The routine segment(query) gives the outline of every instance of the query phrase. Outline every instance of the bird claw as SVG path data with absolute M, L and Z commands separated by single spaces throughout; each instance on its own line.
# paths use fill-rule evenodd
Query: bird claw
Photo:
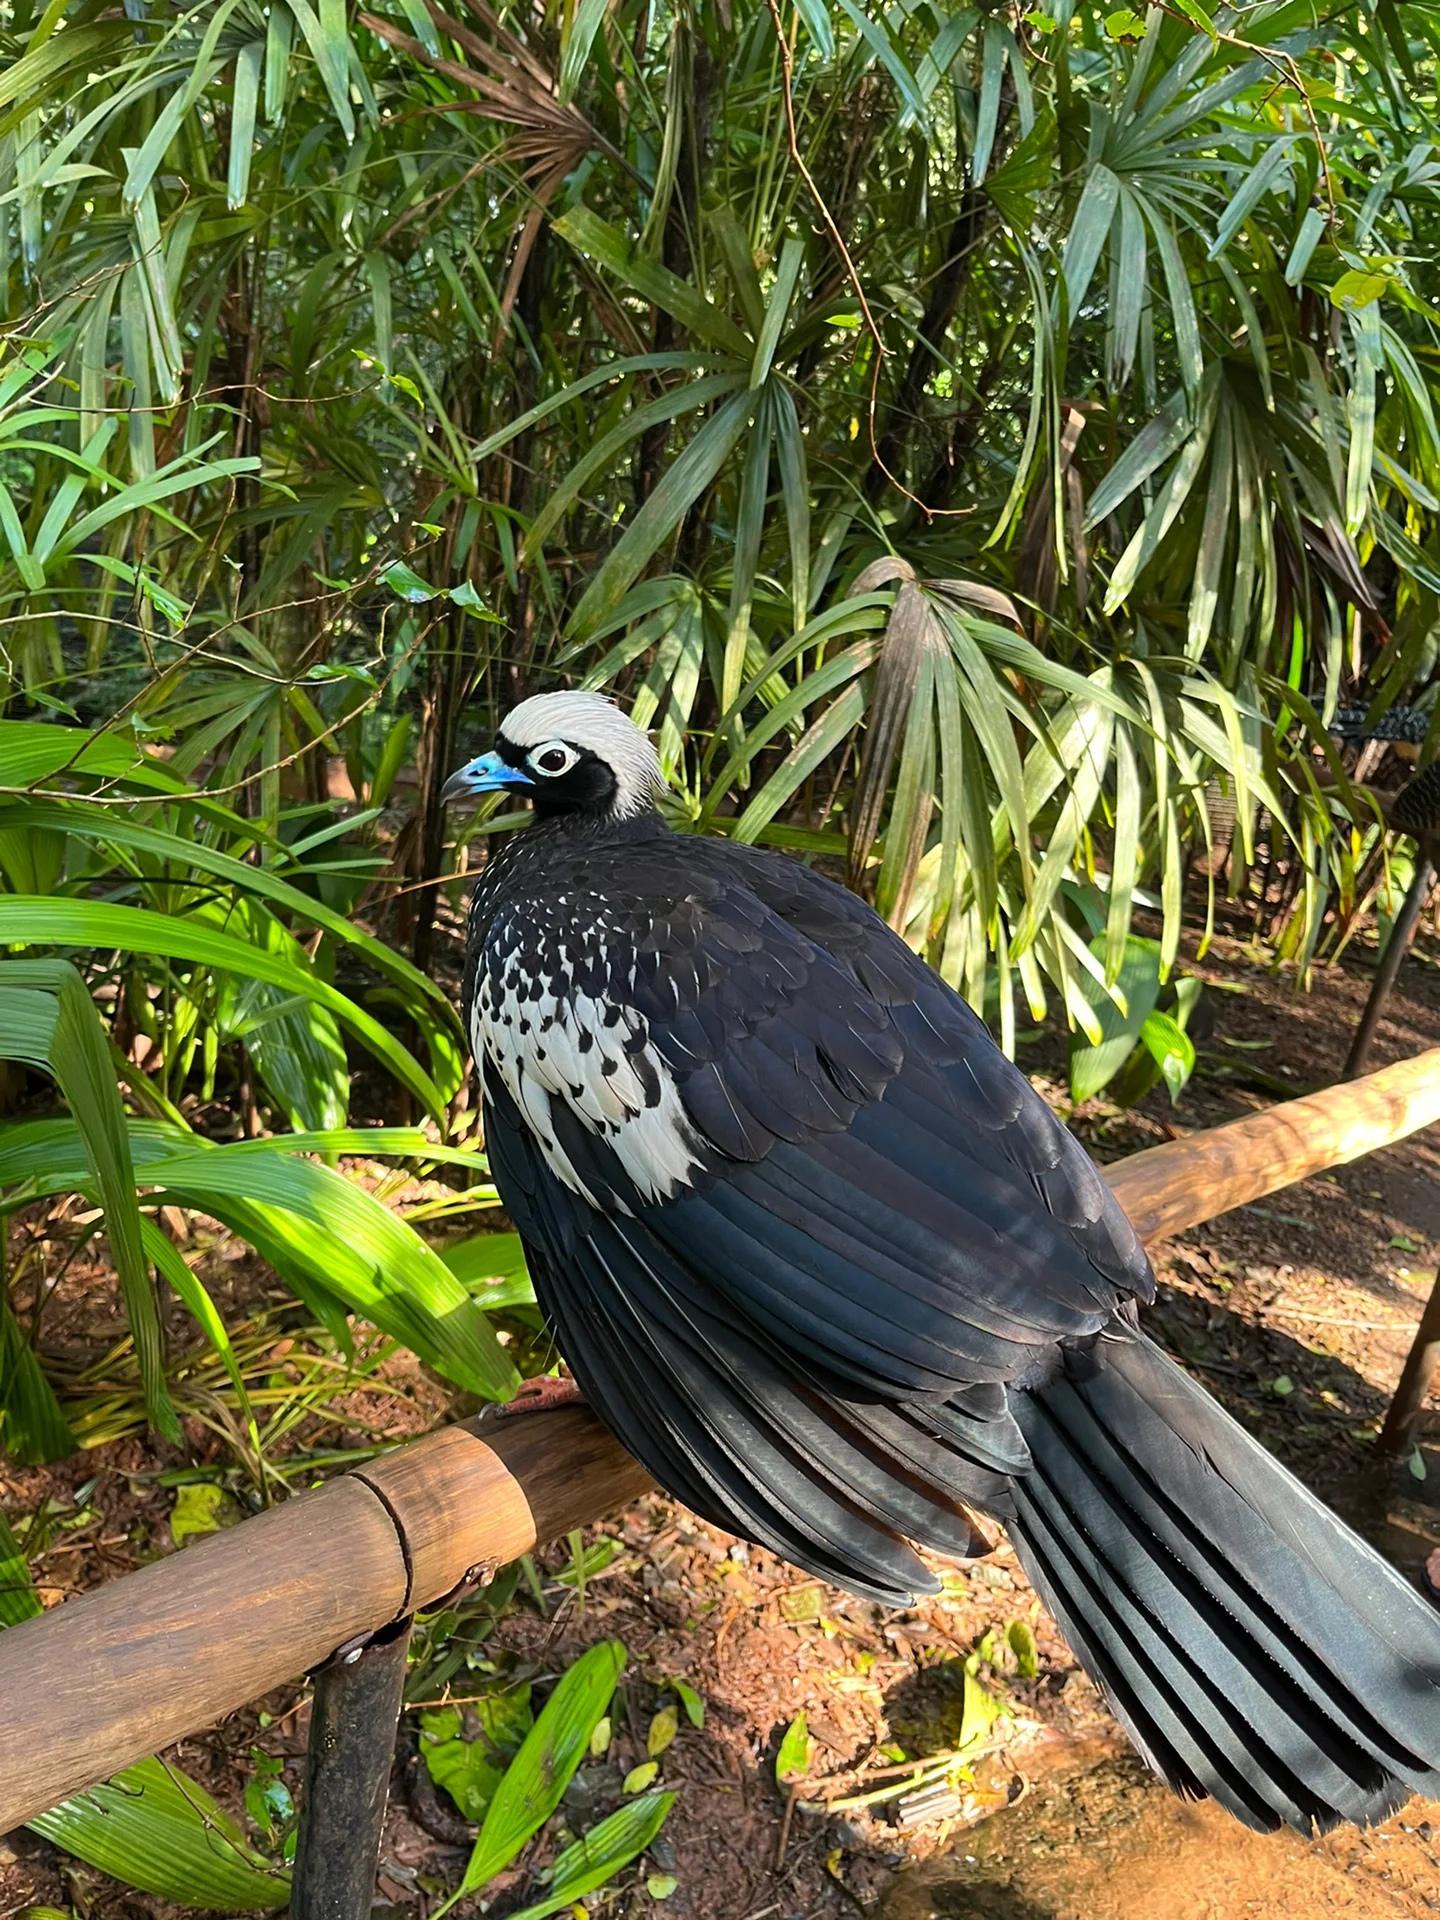
M 584 1395 L 576 1382 L 568 1377 L 544 1376 L 525 1381 L 511 1401 L 496 1408 L 496 1417 L 503 1418 L 551 1410 L 559 1407 L 584 1404 Z

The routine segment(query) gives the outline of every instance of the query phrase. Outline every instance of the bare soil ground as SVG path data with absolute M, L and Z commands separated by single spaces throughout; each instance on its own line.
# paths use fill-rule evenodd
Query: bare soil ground
M 483 1657 L 518 1675 L 551 1675 L 598 1637 L 619 1636 L 631 1654 L 605 1762 L 582 1770 L 565 1814 L 578 1827 L 614 1803 L 670 1678 L 683 1677 L 707 1703 L 703 1729 L 683 1721 L 659 1776 L 679 1797 L 651 1864 L 679 1883 L 661 1902 L 634 1873 L 590 1910 L 691 1920 L 831 1920 L 863 1910 L 882 1920 L 1241 1920 L 1304 1920 L 1336 1912 L 1366 1920 L 1440 1913 L 1440 1808 L 1415 1804 L 1378 1831 L 1317 1841 L 1252 1836 L 1210 1808 L 1177 1804 L 1133 1763 L 1002 1542 L 986 1560 L 948 1571 L 944 1597 L 892 1615 L 819 1586 L 652 1497 L 602 1529 L 622 1550 L 580 1593 L 558 1582 L 571 1555 L 563 1543 L 541 1556 L 545 1610 L 522 1594 L 485 1639 Z M 1424 1136 L 1206 1226 L 1161 1251 L 1153 1328 L 1230 1408 L 1411 1575 L 1440 1543 L 1440 1405 L 1430 1402 L 1414 1459 L 1378 1472 L 1370 1447 L 1440 1255 L 1440 1140 Z M 1299 998 L 1238 941 L 1220 939 L 1203 965 L 1216 1017 L 1197 1078 L 1175 1111 L 1162 1092 L 1129 1114 L 1093 1101 L 1073 1122 L 1100 1158 L 1115 1158 L 1178 1131 L 1210 1125 L 1337 1076 L 1369 978 L 1359 954 Z M 122 1437 L 47 1471 L 0 1471 L 0 1505 L 17 1520 L 46 1502 L 92 1517 L 71 1531 L 57 1525 L 38 1569 L 49 1604 L 169 1549 L 170 1491 L 154 1475 L 225 1452 L 217 1435 L 192 1416 L 184 1452 Z M 783 1730 L 803 1710 L 814 1742 L 804 1801 L 843 1801 L 894 1782 L 894 1748 L 908 1756 L 946 1753 L 960 1736 L 965 1662 L 987 1630 L 1027 1621 L 1037 1637 L 1039 1675 L 980 1671 L 1013 1710 L 974 1776 L 924 1803 L 811 1809 L 775 1786 L 774 1759 Z M 415 1713 L 408 1713 L 386 1835 L 381 1911 L 418 1920 L 459 1874 L 466 1834 L 413 1762 Z M 176 1909 L 120 1889 L 24 1833 L 0 1842 L 0 1920 L 48 1903 L 113 1920 L 170 1920 Z M 309 1707 L 297 1688 L 184 1745 L 174 1757 L 237 1810 L 252 1747 L 281 1755 L 297 1787 Z M 411 1366 L 327 1403 L 305 1444 L 344 1447 L 400 1438 L 443 1417 L 445 1396 Z M 1429 934 L 1406 967 L 1373 1065 L 1440 1043 L 1440 948 Z M 76 1265 L 47 1334 L 76 1360 L 104 1353 L 116 1330 L 104 1277 Z M 1021 1059 L 1062 1106 L 1063 1046 L 1044 1037 Z M 237 1266 L 229 1309 L 253 1313 L 263 1281 Z M 525 1904 L 526 1872 L 490 1892 L 494 1915 Z M 296 1363 L 277 1338 L 277 1370 Z

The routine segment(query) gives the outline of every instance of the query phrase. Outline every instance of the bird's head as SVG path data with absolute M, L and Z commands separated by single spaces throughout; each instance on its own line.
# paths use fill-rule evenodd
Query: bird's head
M 540 815 L 574 814 L 619 819 L 651 809 L 663 784 L 657 753 L 646 734 L 603 694 L 585 691 L 559 691 L 526 698 L 504 718 L 494 748 L 461 767 L 448 781 L 441 796 L 444 803 L 500 789 L 513 790 L 527 798 Z

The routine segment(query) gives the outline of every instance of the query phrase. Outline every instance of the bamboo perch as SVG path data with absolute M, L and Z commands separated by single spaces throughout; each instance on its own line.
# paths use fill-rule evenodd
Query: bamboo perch
M 1345 1164 L 1402 1139 L 1440 1120 L 1440 1050 L 1439 1046 L 1356 1081 L 1343 1083 L 1137 1154 L 1104 1170 L 1107 1178 L 1147 1246 L 1335 1166 Z
M 471 1426 L 449 1427 L 204 1542 L 0 1633 L 0 1833 L 65 1797 L 217 1721 L 258 1696 L 321 1664 L 339 1646 L 438 1600 L 469 1577 L 628 1503 L 650 1484 L 643 1471 L 584 1409 L 567 1409 L 488 1427 L 482 1440 Z M 1440 1119 L 1439 1047 L 1367 1077 L 1140 1154 L 1107 1171 L 1112 1185 L 1145 1240 L 1153 1241 L 1394 1142 Z

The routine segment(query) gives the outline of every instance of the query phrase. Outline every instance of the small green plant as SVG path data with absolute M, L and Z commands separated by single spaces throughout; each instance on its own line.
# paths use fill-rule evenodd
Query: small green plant
M 806 1716 L 802 1711 L 789 1723 L 781 1739 L 775 1762 L 775 1782 L 783 1788 L 793 1787 L 805 1777 L 811 1765 L 812 1745 Z
M 333 1129 L 215 1145 L 196 1134 L 173 1109 L 168 1119 L 139 1120 L 125 1114 L 113 1077 L 109 1045 L 79 974 L 64 960 L 0 960 L 0 1055 L 51 1073 L 70 1102 L 69 1117 L 0 1123 L 0 1218 L 33 1201 L 77 1191 L 100 1203 L 137 1355 L 147 1415 L 172 1440 L 179 1433 L 166 1376 L 156 1292 L 160 1280 L 173 1289 L 215 1347 L 253 1438 L 255 1417 L 229 1332 L 204 1286 L 156 1217 L 164 1208 L 190 1208 L 218 1219 L 263 1255 L 343 1348 L 351 1345 L 347 1314 L 361 1314 L 457 1384 L 489 1400 L 509 1397 L 519 1379 L 486 1314 L 462 1280 L 411 1226 L 328 1163 L 341 1155 L 396 1156 L 487 1171 L 479 1156 L 437 1146 L 420 1129 Z M 0 1440 L 20 1461 L 62 1458 L 75 1444 L 67 1419 L 12 1309 L 7 1285 L 0 1292 Z M 505 1298 L 523 1297 L 525 1283 L 513 1272 Z
M 422 1716 L 422 1753 L 429 1772 L 480 1829 L 459 1887 L 435 1912 L 436 1920 L 464 1897 L 479 1892 L 513 1861 L 555 1813 L 578 1768 L 595 1750 L 597 1731 L 607 1722 L 612 1698 L 627 1661 L 622 1644 L 606 1640 L 582 1655 L 562 1676 L 537 1714 L 533 1711 L 531 1686 L 498 1685 L 472 1704 L 474 1731 L 464 1731 L 459 1708 L 431 1709 Z M 658 1835 L 675 1796 L 665 1791 L 636 1794 L 559 1852 L 539 1877 L 542 1897 L 524 1906 L 512 1920 L 537 1920 L 567 1908 L 606 1883 L 638 1857 Z
M 1201 993 L 1201 982 L 1192 975 L 1166 981 L 1159 943 L 1131 934 L 1126 939 L 1118 973 L 1112 984 L 1090 975 L 1081 986 L 1093 1016 L 1092 1031 L 1072 1034 L 1069 1052 L 1069 1092 L 1077 1104 L 1107 1090 L 1112 1100 L 1123 1106 L 1134 1106 L 1163 1080 L 1173 1105 L 1178 1101 L 1196 1065 L 1196 1049 L 1187 1027 Z

